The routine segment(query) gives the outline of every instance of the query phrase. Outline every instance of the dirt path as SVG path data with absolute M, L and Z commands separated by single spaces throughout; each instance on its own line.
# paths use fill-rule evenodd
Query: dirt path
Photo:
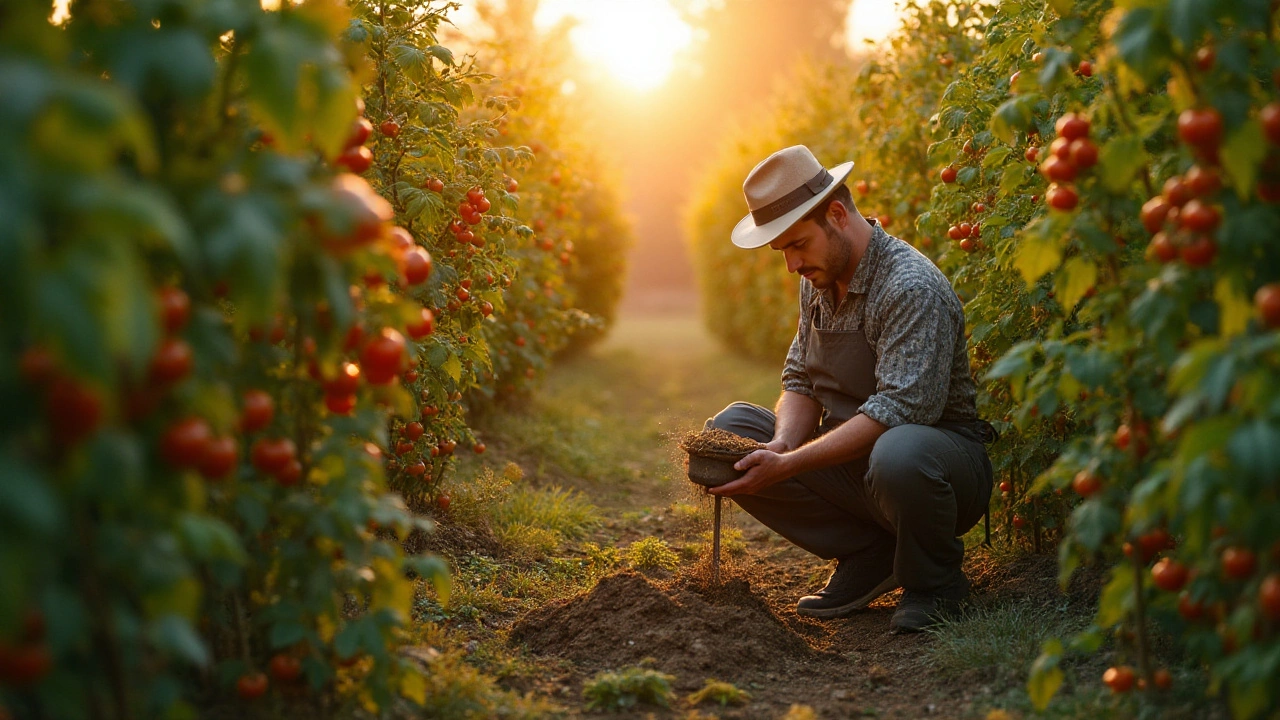
M 795 599 L 823 585 L 830 565 L 794 547 L 741 512 L 730 512 L 726 522 L 728 564 L 721 585 L 708 582 L 705 564 L 709 503 L 700 509 L 672 449 L 672 434 L 696 427 L 730 401 L 742 398 L 770 405 L 777 392 L 777 369 L 736 359 L 717 347 L 691 317 L 625 317 L 607 344 L 557 370 L 529 410 L 528 425 L 512 420 L 492 442 L 500 456 L 518 461 L 534 485 L 577 488 L 601 509 L 606 520 L 590 539 L 619 549 L 646 537 L 664 538 L 685 560 L 676 571 L 640 574 L 621 568 L 595 585 L 500 622 L 509 649 L 526 657 L 533 670 L 510 673 L 509 686 L 553 699 L 574 716 L 780 718 L 795 706 L 807 706 L 820 718 L 969 718 L 1033 716 L 1025 690 L 1026 671 L 1046 637 L 1066 637 L 1086 626 L 1101 578 L 1084 572 L 1065 594 L 1058 589 L 1056 558 L 979 547 L 980 534 L 971 532 L 966 568 L 975 590 L 970 613 L 936 632 L 910 636 L 891 636 L 887 627 L 899 593 L 890 594 L 852 618 L 819 622 L 794 613 Z M 644 705 L 623 714 L 586 711 L 582 687 L 598 673 L 641 664 L 670 674 L 677 698 L 670 709 Z M 1098 680 L 1111 657 L 1107 652 L 1068 663 L 1066 684 L 1046 717 L 1131 717 L 1135 708 L 1101 690 Z M 684 699 L 710 679 L 730 683 L 751 695 L 744 705 L 690 707 Z M 1160 717 L 1206 717 L 1207 708 L 1170 705 Z

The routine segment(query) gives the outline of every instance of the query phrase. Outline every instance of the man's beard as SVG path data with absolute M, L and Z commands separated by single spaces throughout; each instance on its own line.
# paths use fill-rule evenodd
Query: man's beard
M 824 266 L 817 270 L 821 273 L 810 281 L 816 289 L 824 290 L 834 286 L 838 277 L 842 274 L 849 264 L 852 253 L 851 243 L 835 233 L 833 227 L 823 224 L 823 231 L 828 241 L 828 251 L 824 260 Z M 807 270 L 802 267 L 801 272 Z

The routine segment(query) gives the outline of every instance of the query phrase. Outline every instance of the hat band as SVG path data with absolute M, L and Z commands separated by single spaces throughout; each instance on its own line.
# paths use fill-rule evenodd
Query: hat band
M 835 178 L 823 167 L 817 175 L 799 187 L 769 204 L 757 209 L 751 210 L 750 214 L 757 226 L 764 225 L 785 215 L 818 194 L 832 183 Z

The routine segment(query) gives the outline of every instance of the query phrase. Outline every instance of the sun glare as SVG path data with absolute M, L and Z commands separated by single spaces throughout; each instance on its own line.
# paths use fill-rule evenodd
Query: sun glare
M 545 0 L 539 7 L 536 22 L 545 28 L 571 16 L 576 22 L 570 36 L 576 50 L 586 61 L 600 66 L 619 81 L 636 90 L 651 90 L 662 84 L 674 69 L 678 53 L 690 44 L 693 36 L 692 28 L 684 22 L 667 0 Z
M 846 20 L 845 29 L 847 47 L 854 52 L 864 49 L 868 41 L 878 43 L 897 29 L 902 20 L 898 0 L 853 0 Z

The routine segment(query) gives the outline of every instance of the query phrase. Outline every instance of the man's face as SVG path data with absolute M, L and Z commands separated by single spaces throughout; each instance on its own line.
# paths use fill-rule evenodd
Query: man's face
M 845 272 L 851 259 L 852 250 L 851 243 L 845 238 L 833 232 L 829 233 L 815 221 L 805 219 L 785 231 L 769 245 L 772 249 L 782 252 L 786 262 L 788 272 L 794 272 L 808 279 L 815 288 L 824 290 L 834 286 Z

